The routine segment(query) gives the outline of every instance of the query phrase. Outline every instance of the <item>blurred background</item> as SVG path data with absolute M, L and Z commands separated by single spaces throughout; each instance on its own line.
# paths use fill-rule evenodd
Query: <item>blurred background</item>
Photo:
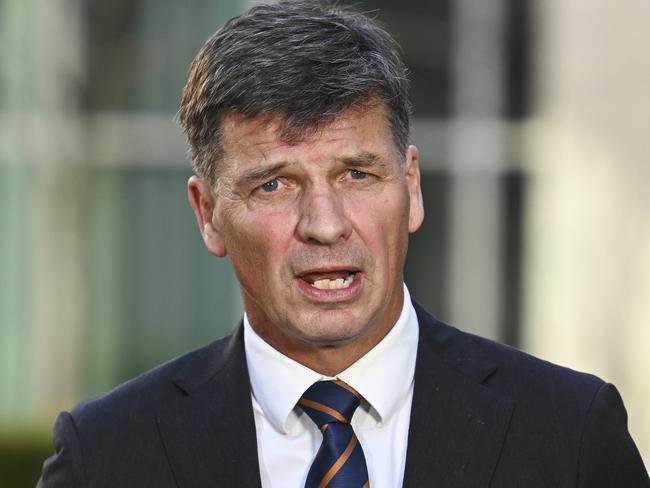
M 370 0 L 353 2 L 363 11 L 374 11 L 401 43 L 411 74 L 415 110 L 412 137 L 421 154 L 426 213 L 425 226 L 412 238 L 406 276 L 412 295 L 442 319 L 469 331 L 494 338 L 574 369 L 592 372 L 619 386 L 630 415 L 630 429 L 646 462 L 650 462 L 650 162 L 650 29 L 650 4 L 645 0 L 612 1 L 604 0 Z M 243 0 L 0 0 L 0 487 L 33 486 L 51 446 L 51 426 L 56 413 L 179 354 L 229 332 L 242 315 L 237 286 L 228 262 L 211 257 L 204 249 L 186 198 L 185 183 L 190 174 L 185 141 L 174 118 L 190 61 L 208 36 L 227 19 L 251 5 Z

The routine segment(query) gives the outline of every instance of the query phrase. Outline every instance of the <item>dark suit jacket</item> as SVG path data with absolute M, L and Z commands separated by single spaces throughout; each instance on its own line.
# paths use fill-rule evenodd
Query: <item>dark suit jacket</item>
M 417 306 L 420 332 L 404 487 L 555 487 L 650 487 L 650 482 L 639 454 L 627 430 L 625 409 L 615 388 L 597 378 L 547 363 L 511 348 L 459 331 L 438 321 Z M 106 395 L 84 403 L 58 417 L 54 433 L 55 454 L 45 462 L 40 487 L 147 488 L 260 487 L 260 483 L 250 390 L 243 346 L 242 326 L 230 336 L 169 362 L 121 386 Z

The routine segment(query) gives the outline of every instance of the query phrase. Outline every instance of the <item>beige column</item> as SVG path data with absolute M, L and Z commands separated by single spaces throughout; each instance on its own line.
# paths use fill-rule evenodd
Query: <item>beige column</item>
M 83 213 L 80 205 L 83 194 L 83 170 L 84 158 L 83 121 L 79 103 L 84 80 L 81 0 L 50 0 L 41 7 L 50 11 L 43 29 L 49 36 L 58 36 L 57 47 L 44 52 L 43 67 L 47 78 L 39 88 L 47 98 L 44 122 L 38 129 L 42 154 L 38 162 L 42 166 L 36 201 L 39 205 L 36 233 L 37 239 L 37 276 L 39 281 L 36 318 L 38 329 L 36 372 L 39 388 L 35 397 L 39 407 L 50 405 L 55 411 L 63 404 L 78 400 L 80 386 L 81 306 L 83 302 L 82 269 L 84 259 L 80 244 Z M 39 41 L 46 46 L 47 37 Z
M 449 126 L 448 169 L 450 175 L 449 194 L 449 226 L 447 240 L 448 257 L 446 270 L 449 313 L 448 320 L 464 330 L 496 339 L 500 337 L 500 327 L 503 320 L 500 299 L 503 289 L 502 263 L 500 255 L 502 226 L 500 191 L 500 173 L 505 167 L 507 134 L 500 115 L 503 98 L 502 88 L 504 63 L 501 45 L 506 3 L 502 0 L 458 0 L 452 3 L 452 57 L 451 70 L 454 89 L 451 103 L 453 116 Z
M 39 421 L 49 424 L 50 418 L 44 418 L 78 398 L 80 307 L 80 268 L 82 261 L 79 243 L 81 217 L 79 204 L 83 189 L 80 167 L 83 144 L 78 98 L 83 80 L 80 0 L 5 0 L 3 7 L 4 66 L 2 95 L 5 99 L 0 115 L 3 149 L 0 153 L 0 164 L 12 180 L 2 201 L 7 205 L 2 211 L 13 218 L 6 219 L 13 226 L 4 229 L 7 246 L 2 260 L 9 265 L 2 277 L 5 282 L 0 299 L 16 312 L 1 315 L 2 337 L 10 343 L 0 348 L 10 367 L 0 377 L 7 384 L 0 410 L 0 423 L 17 428 Z
M 650 30 L 650 4 L 645 0 L 630 0 L 623 3 L 604 0 L 545 0 L 537 2 L 536 114 L 527 130 L 526 159 L 530 163 L 531 195 L 527 216 L 525 329 L 523 335 L 526 350 L 575 369 L 593 372 L 618 385 L 628 408 L 631 431 L 647 464 L 650 460 L 650 278 Z

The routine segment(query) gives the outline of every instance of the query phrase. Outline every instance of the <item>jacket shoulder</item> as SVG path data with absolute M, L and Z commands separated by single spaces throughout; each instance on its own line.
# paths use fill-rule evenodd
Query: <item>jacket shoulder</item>
M 234 341 L 233 336 L 228 336 L 168 361 L 128 381 L 117 386 L 109 392 L 82 402 L 73 408 L 70 412 L 79 432 L 95 432 L 103 426 L 109 428 L 116 424 L 132 423 L 151 418 L 153 412 L 157 411 L 160 406 L 171 399 L 187 393 L 185 377 L 191 377 L 194 382 L 206 381 L 220 370 L 221 361 L 228 347 Z
M 552 363 L 515 348 L 461 331 L 435 319 L 420 307 L 416 307 L 420 326 L 420 335 L 428 354 L 436 355 L 440 359 L 427 364 L 443 364 L 479 383 L 480 387 L 511 401 L 513 406 L 505 440 L 493 479 L 494 486 L 618 486 L 633 487 L 650 486 L 648 477 L 637 449 L 627 429 L 627 416 L 622 399 L 614 386 L 595 376 Z
M 121 486 L 175 486 L 174 479 L 161 438 L 158 422 L 159 410 L 167 405 L 184 399 L 193 388 L 210 382 L 227 362 L 227 358 L 242 358 L 229 350 L 243 345 L 235 334 L 183 355 L 136 377 L 101 396 L 82 402 L 69 412 L 62 412 L 57 419 L 54 429 L 54 441 L 55 453 L 45 461 L 39 487 L 86 486 L 106 487 Z
M 514 398 L 539 394 L 544 396 L 554 391 L 575 399 L 582 398 L 587 403 L 604 384 L 603 380 L 596 376 L 553 363 L 511 346 L 492 340 L 462 331 L 433 317 L 420 306 L 416 306 L 421 329 L 420 340 L 429 344 L 429 351 L 439 356 L 444 363 L 483 384 L 507 394 Z

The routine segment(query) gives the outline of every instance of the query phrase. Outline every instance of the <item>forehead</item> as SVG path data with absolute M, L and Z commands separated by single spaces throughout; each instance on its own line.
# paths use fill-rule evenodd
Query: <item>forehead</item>
M 343 112 L 330 123 L 320 127 L 307 129 L 302 136 L 299 134 L 290 140 L 283 135 L 281 118 L 262 117 L 247 119 L 237 114 L 228 114 L 222 121 L 223 170 L 235 170 L 239 167 L 276 162 L 281 159 L 290 162 L 323 161 L 335 159 L 360 152 L 372 153 L 392 160 L 397 158 L 397 152 L 383 107 L 377 105 L 364 109 L 350 109 Z

